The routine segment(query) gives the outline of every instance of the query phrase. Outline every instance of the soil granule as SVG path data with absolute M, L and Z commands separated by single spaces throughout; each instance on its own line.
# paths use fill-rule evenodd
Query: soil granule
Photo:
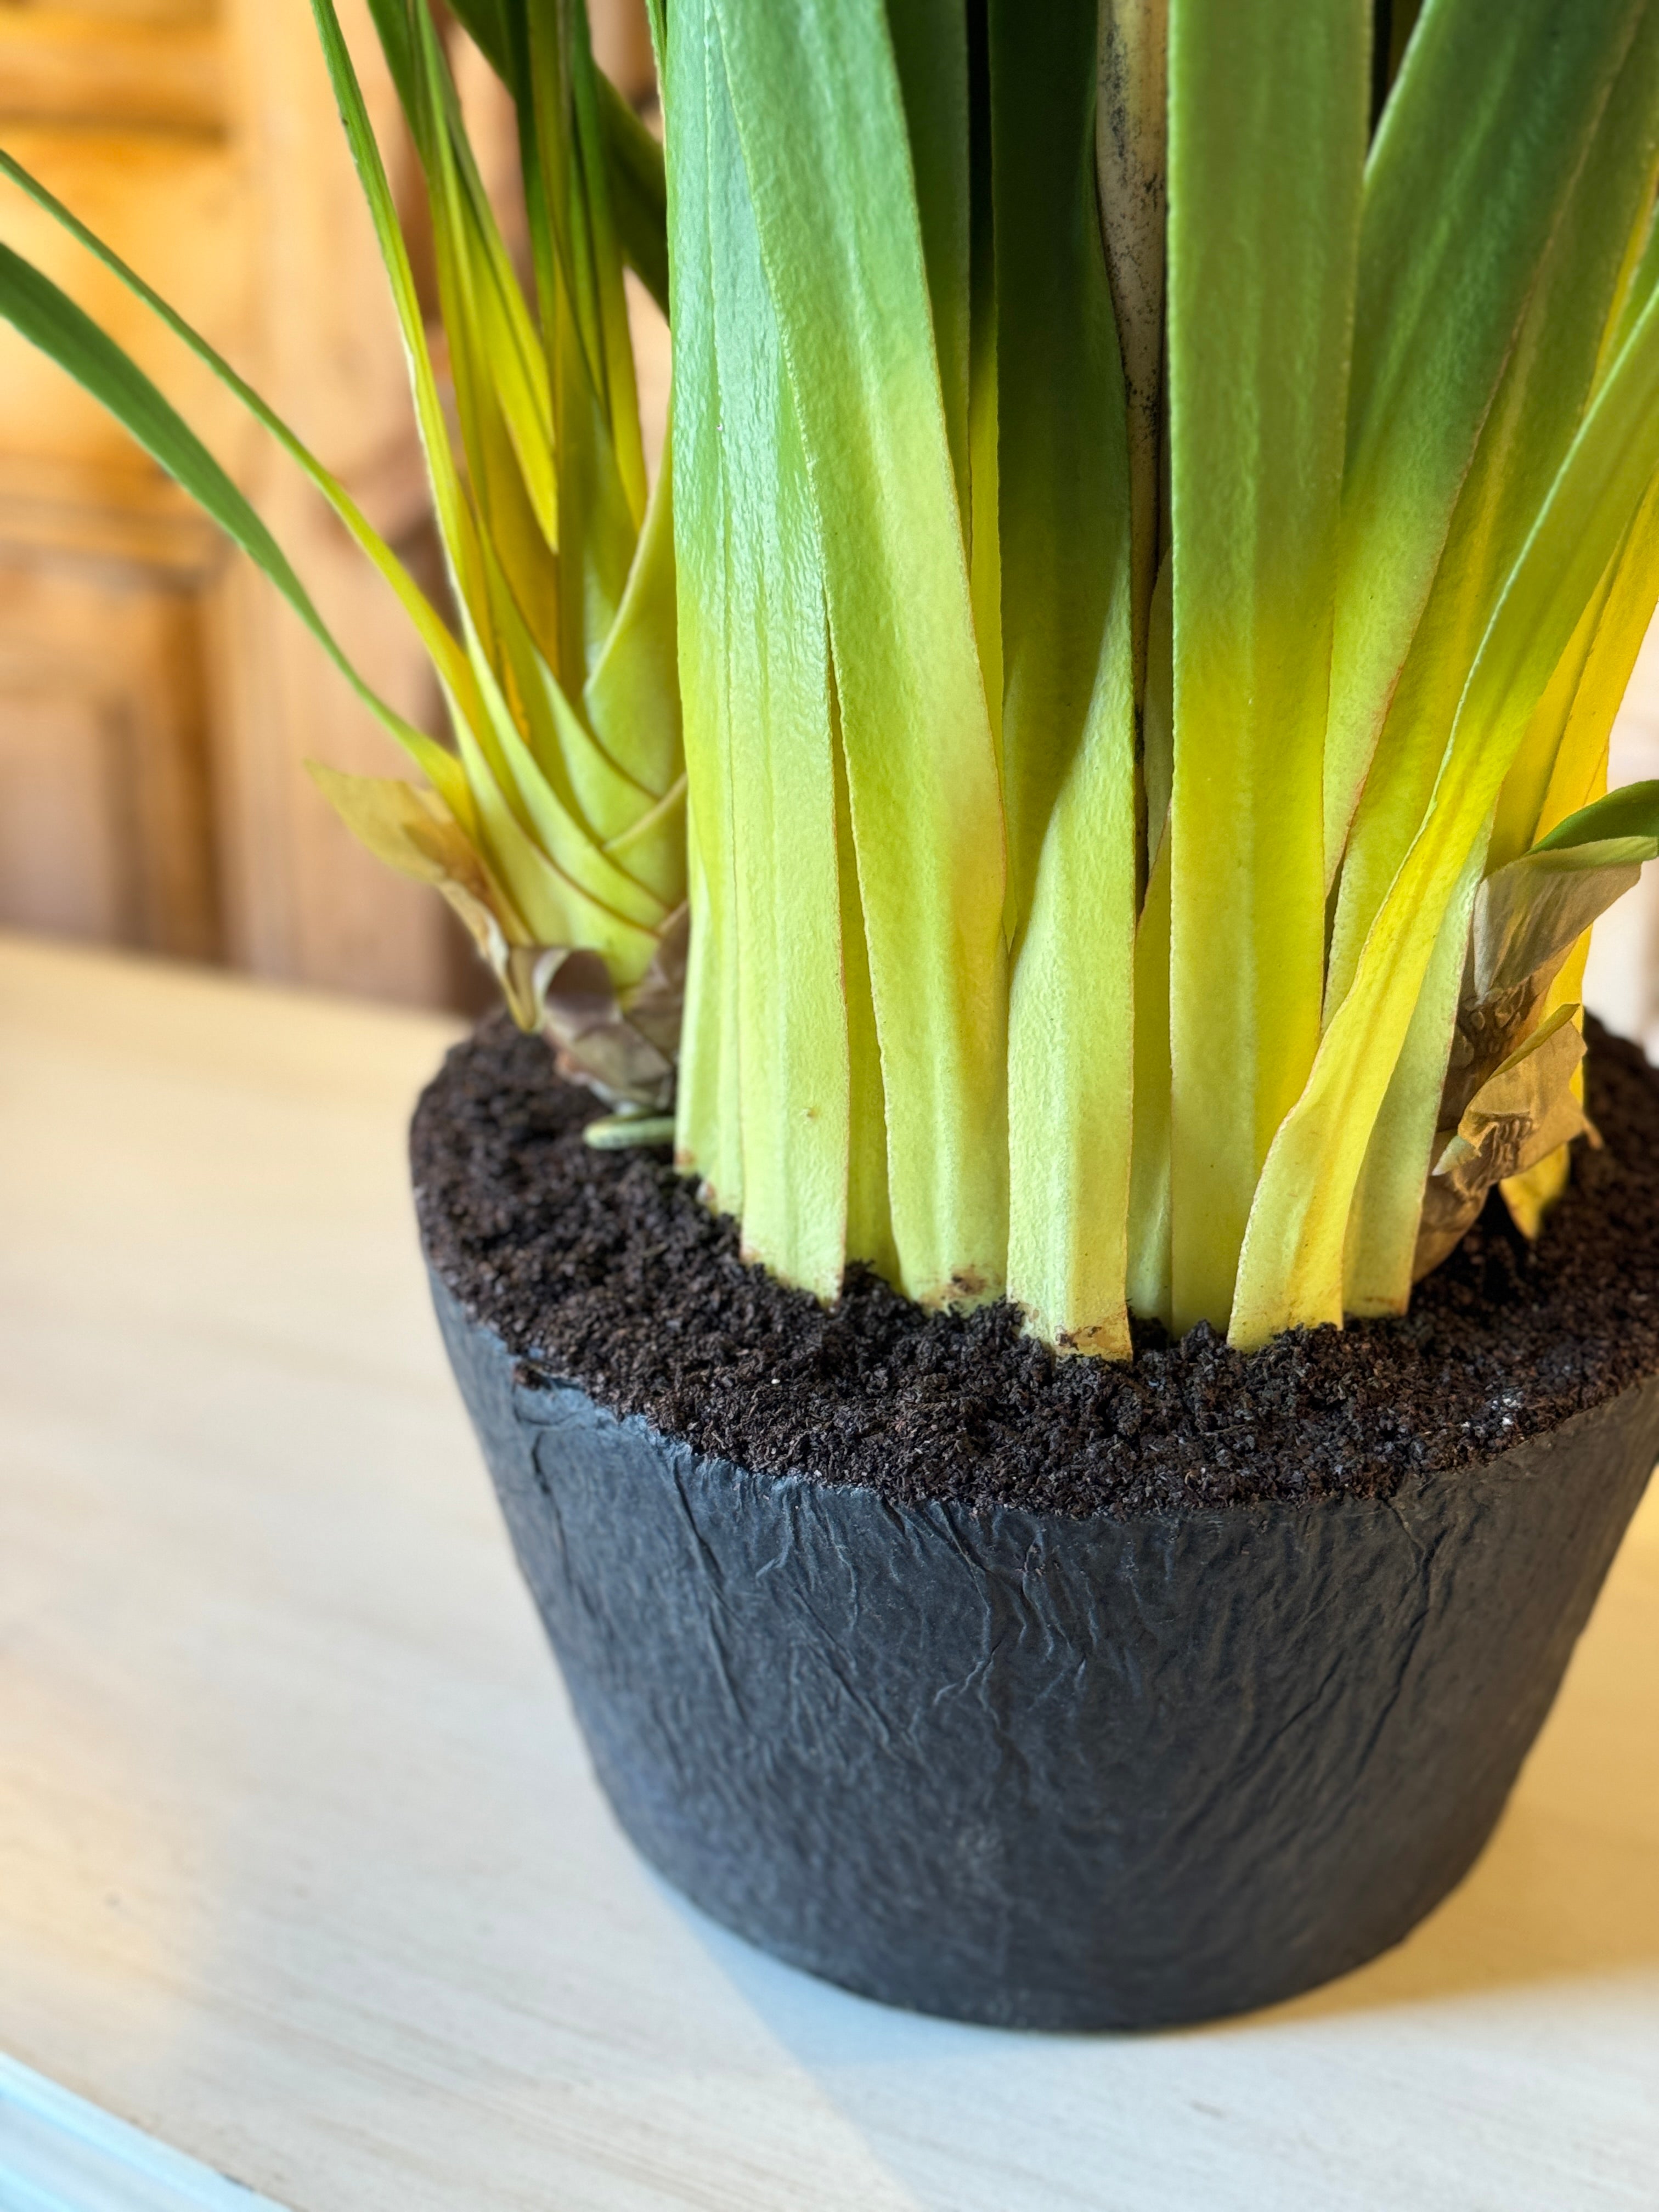
M 735 1224 L 710 1215 L 661 1152 L 599 1152 L 581 1140 L 596 1102 L 555 1078 L 548 1048 L 495 1017 L 452 1051 L 417 1108 L 411 1138 L 418 1212 L 428 1257 L 472 1317 L 491 1326 L 529 1371 L 577 1382 L 601 1405 L 749 1468 L 867 1485 L 895 1502 L 944 1498 L 1076 1514 L 1180 1510 L 1258 1499 L 1388 1494 L 1408 1474 L 1480 1462 L 1659 1372 L 1659 1082 L 1637 1048 L 1590 1025 L 1587 1106 L 1606 1148 L 1576 1146 L 1573 1179 L 1534 1249 L 1513 1229 L 1496 1193 L 1462 1247 L 1417 1289 L 1407 1316 L 1289 1334 L 1248 1357 L 1232 1352 L 1204 1325 L 1174 1343 L 1157 1324 L 1136 1324 L 1137 1358 L 1128 1365 L 1059 1356 L 1021 1333 L 1018 1312 L 1003 1302 L 965 1314 L 925 1313 L 860 1269 L 831 1311 L 741 1261 Z

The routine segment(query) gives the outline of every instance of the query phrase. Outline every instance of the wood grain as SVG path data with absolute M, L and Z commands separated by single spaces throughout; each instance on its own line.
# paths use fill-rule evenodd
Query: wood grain
M 18 2212 L 283 2212 L 283 2209 L 238 2185 L 10 2061 L 0 2057 L 0 2201 Z
M 0 798 L 21 792 L 29 821 L 0 839 L 0 921 L 198 955 L 219 950 L 244 968 L 430 1005 L 454 1000 L 459 935 L 439 902 L 388 873 L 343 833 L 302 771 L 310 755 L 366 772 L 396 773 L 402 759 L 272 591 L 224 546 L 94 403 L 9 330 L 0 330 Z M 249 375 L 417 559 L 429 528 L 394 319 L 304 0 L 94 0 L 70 7 L 0 4 L 0 125 L 9 149 Z M 359 665 L 407 714 L 435 724 L 438 702 L 418 641 L 322 503 L 275 455 L 211 376 L 19 191 L 0 189 L 0 237 L 41 264 L 133 353 L 246 486 Z M 407 155 L 362 0 L 342 6 L 394 170 Z M 187 879 L 191 890 L 162 913 L 149 890 Z
M 222 132 L 226 119 L 221 48 L 211 20 L 133 21 L 59 6 L 18 8 L 15 4 L 0 8 L 0 124 L 40 120 L 83 128 L 123 127 L 212 137 Z
M 411 1230 L 400 1136 L 415 1090 L 453 1031 L 442 1021 L 16 942 L 0 949 L 0 2050 L 298 2212 L 1650 2212 L 1659 2154 L 1659 1495 L 1643 1510 L 1500 1834 L 1466 1886 L 1400 1951 L 1322 1994 L 1218 2028 L 1134 2039 L 1024 2039 L 889 2014 L 777 1967 L 703 1924 L 643 1872 L 598 1798 L 438 1350 Z

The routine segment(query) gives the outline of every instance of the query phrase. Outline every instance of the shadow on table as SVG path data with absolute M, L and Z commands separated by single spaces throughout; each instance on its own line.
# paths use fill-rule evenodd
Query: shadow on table
M 1399 2112 L 1433 2112 L 1443 2094 L 1461 2110 L 1504 2052 L 1529 2047 L 1546 2076 L 1565 2021 L 1616 2060 L 1632 2023 L 1651 2023 L 1659 1978 L 1659 1885 L 1652 1881 L 1657 1837 L 1609 1832 L 1601 1821 L 1621 1783 L 1650 1802 L 1659 1797 L 1659 1729 L 1652 1729 L 1572 1812 L 1550 1801 L 1586 1764 L 1579 1746 L 1546 1744 L 1487 1853 L 1461 1889 L 1398 1949 L 1328 1987 L 1267 2011 L 1206 2027 L 1137 2036 L 1032 2036 L 909 2015 L 844 1992 L 773 1961 L 678 1901 L 674 1906 L 738 1995 L 854 2129 L 914 2212 L 998 2212 L 1038 2204 L 1050 2212 L 1230 2212 L 1332 2201 L 1312 2191 L 1323 2151 L 1340 2143 L 1369 2160 L 1340 2200 L 1358 2212 L 1424 2201 L 1428 2176 L 1395 2172 Z M 1497 2182 L 1513 2212 L 1540 2212 L 1561 2202 L 1543 2149 L 1564 2118 L 1537 2081 L 1508 2130 Z M 1376 2084 L 1392 2080 L 1395 2122 L 1378 2110 Z
M 1218 2035 L 1399 2005 L 1414 2005 L 1563 1979 L 1590 1981 L 1659 1964 L 1659 1884 L 1654 1872 L 1659 1842 L 1633 1834 L 1621 1837 L 1520 1801 L 1512 1804 L 1482 1858 L 1458 1890 L 1399 1947 L 1334 1983 L 1266 2010 L 1176 2033 Z M 664 1891 L 722 1969 L 804 2061 L 836 2053 L 844 2027 L 865 2057 L 884 2042 L 916 2033 L 1043 2047 L 1072 2041 L 1111 2043 L 1117 2038 L 1030 2037 L 924 2019 L 849 1995 L 778 1963 L 707 1919 L 665 1887 Z M 1652 1744 L 1637 1753 L 1650 1794 L 1659 1795 L 1659 1727 Z M 827 2039 L 823 2053 L 795 2046 Z
M 1313 2175 L 1320 2137 L 1370 2149 L 1360 2167 L 1346 2164 L 1344 2201 L 1362 2212 L 1419 2201 L 1418 2175 L 1375 2091 L 1382 2077 L 1419 2114 L 1444 2096 L 1462 2111 L 1494 2063 L 1520 2069 L 1529 2085 L 1504 2142 L 1501 2200 L 1518 2212 L 1559 2204 L 1559 2178 L 1546 2153 L 1561 2124 L 1549 2055 L 1564 2017 L 1606 2053 L 1610 2075 L 1641 2070 L 1659 1977 L 1659 1543 L 1627 1550 L 1492 1844 L 1458 1891 L 1397 1949 L 1332 1985 L 1265 2012 L 1208 2027 L 1142 2036 L 1037 2037 L 915 2017 L 853 1996 L 776 1964 L 676 1901 L 676 1908 L 739 1996 L 865 2139 L 906 2203 L 923 2212 L 1002 2212 L 1030 2203 L 1050 2212 L 1185 2212 L 1328 2200 L 1260 2194 L 1285 2160 Z

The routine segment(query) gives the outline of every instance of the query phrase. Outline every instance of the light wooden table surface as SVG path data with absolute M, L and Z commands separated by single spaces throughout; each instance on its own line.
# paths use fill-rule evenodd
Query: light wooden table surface
M 1222 2027 L 1136 2039 L 1027 2039 L 904 2017 L 811 1983 L 708 1928 L 641 1869 L 597 1796 L 442 1360 L 415 1247 L 401 1146 L 410 1103 L 450 1033 L 444 1023 L 12 942 L 0 963 L 0 2051 L 299 2212 L 645 2212 L 684 2206 L 718 2212 L 1520 2212 L 1659 2205 L 1659 1492 L 1636 1527 L 1497 1842 L 1463 1889 L 1398 1953 L 1316 1996 Z

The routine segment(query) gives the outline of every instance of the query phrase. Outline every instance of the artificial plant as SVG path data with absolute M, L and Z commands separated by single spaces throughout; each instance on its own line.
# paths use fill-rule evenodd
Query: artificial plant
M 320 467 L 216 359 L 338 510 L 418 623 L 446 693 L 453 751 L 374 704 L 430 787 L 323 779 L 341 812 L 393 863 L 432 878 L 470 921 L 523 1024 L 540 1024 L 643 1134 L 667 1105 L 690 907 L 677 1150 L 757 1260 L 827 1298 L 857 1259 L 924 1303 L 1009 1295 L 1051 1341 L 1122 1356 L 1133 1313 L 1255 1346 L 1282 1329 L 1397 1310 L 1498 1185 L 1532 1231 L 1580 1133 L 1578 992 L 1589 922 L 1659 848 L 1659 792 L 1602 798 L 1610 722 L 1659 588 L 1659 0 L 653 0 L 667 164 L 592 68 L 581 0 L 470 0 L 455 9 L 514 95 L 532 274 L 523 284 L 479 184 L 426 0 L 371 0 L 430 197 L 459 450 L 444 411 L 384 173 L 330 0 L 313 4 L 393 284 L 453 591 L 452 629 Z M 35 271 L 0 258 L 0 309 L 103 397 L 331 640 L 257 518 L 153 388 Z M 647 501 L 621 286 L 623 256 L 672 309 L 672 455 Z M 207 350 L 11 161 L 5 167 Z
M 692 811 L 693 955 L 679 1106 L 681 1151 L 780 1273 L 832 1295 L 851 1254 L 926 1301 L 1006 1291 L 1059 1342 L 1125 1353 L 1131 1310 L 1255 1346 L 1281 1329 L 1394 1310 L 1498 1179 L 1533 1226 L 1576 1129 L 1577 985 L 1587 922 L 1653 850 L 1653 792 L 1599 815 L 1609 722 L 1654 600 L 1659 360 L 1653 213 L 1659 128 L 1659 10 L 1638 0 L 1431 0 L 1413 27 L 1355 0 L 1058 0 L 1035 12 L 1005 0 L 672 0 L 656 14 L 667 130 L 683 687 Z

